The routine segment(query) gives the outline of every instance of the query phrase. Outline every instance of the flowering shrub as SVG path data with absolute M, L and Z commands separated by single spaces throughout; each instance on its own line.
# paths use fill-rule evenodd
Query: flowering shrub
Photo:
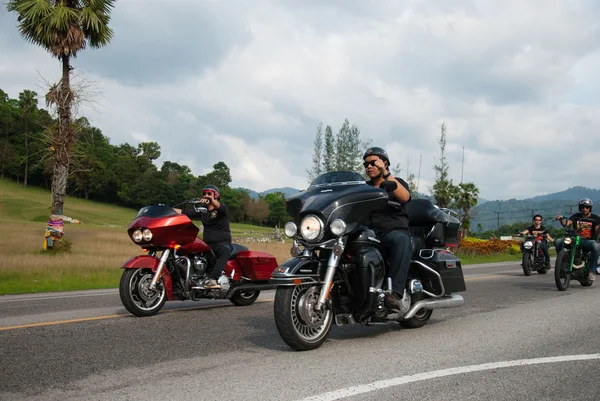
M 455 253 L 459 256 L 472 256 L 489 255 L 501 253 L 505 253 L 516 254 L 520 253 L 520 241 L 512 240 L 505 240 L 495 239 L 485 240 L 469 237 L 467 237 L 462 239 Z

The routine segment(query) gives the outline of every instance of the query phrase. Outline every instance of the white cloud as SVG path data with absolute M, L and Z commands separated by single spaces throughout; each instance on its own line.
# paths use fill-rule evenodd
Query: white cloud
M 448 130 L 446 154 L 452 179 L 460 181 L 462 152 L 465 147 L 464 180 L 475 182 L 483 199 L 522 198 L 561 190 L 574 185 L 597 186 L 600 171 L 593 167 L 600 139 L 595 131 L 600 122 L 597 75 L 600 65 L 600 45 L 598 35 L 600 8 L 591 1 L 548 0 L 491 2 L 469 1 L 350 1 L 348 2 L 240 1 L 232 8 L 229 2 L 184 2 L 166 9 L 161 2 L 147 1 L 142 19 L 136 1 L 121 1 L 116 7 L 112 26 L 115 31 L 114 43 L 101 50 L 86 49 L 73 64 L 96 80 L 103 93 L 94 107 L 82 111 L 114 143 L 152 140 L 162 145 L 162 159 L 188 165 L 196 175 L 205 173 L 220 160 L 230 166 L 234 185 L 258 190 L 287 186 L 304 187 L 318 121 L 338 130 L 346 117 L 360 128 L 363 139 L 372 138 L 374 145 L 386 147 L 392 159 L 416 174 L 421 156 L 420 190 L 426 191 L 435 178 L 433 166 L 439 154 L 440 123 L 445 120 Z M 0 16 L 0 87 L 15 98 L 22 89 L 38 89 L 39 76 L 56 77 L 60 71 L 56 60 L 19 37 L 13 15 Z

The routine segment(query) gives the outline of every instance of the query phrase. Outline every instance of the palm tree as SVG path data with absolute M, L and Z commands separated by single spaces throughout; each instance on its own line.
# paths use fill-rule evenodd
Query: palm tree
M 463 210 L 462 223 L 464 232 L 464 236 L 467 236 L 470 228 L 470 218 L 469 213 L 470 209 L 476 205 L 478 201 L 479 190 L 474 183 L 468 182 L 470 183 L 461 183 L 456 187 L 457 191 L 456 196 L 454 202 L 454 206 L 459 209 Z
M 54 152 L 54 162 L 52 178 L 52 214 L 62 214 L 66 192 L 70 152 L 75 140 L 77 131 L 72 123 L 72 106 L 75 95 L 70 85 L 71 61 L 88 43 L 93 49 L 108 45 L 114 33 L 108 26 L 111 11 L 116 0 L 9 0 L 7 8 L 18 15 L 18 28 L 22 37 L 31 42 L 44 48 L 62 63 L 62 79 L 51 87 L 46 97 L 47 104 L 56 106 L 58 114 L 57 123 L 52 132 L 50 145 Z
M 25 90 L 19 94 L 19 105 L 23 112 L 23 115 L 25 127 L 25 166 L 23 186 L 27 188 L 28 169 L 29 149 L 28 136 L 28 125 L 31 112 L 35 110 L 37 105 L 37 93 L 33 91 L 29 90 Z

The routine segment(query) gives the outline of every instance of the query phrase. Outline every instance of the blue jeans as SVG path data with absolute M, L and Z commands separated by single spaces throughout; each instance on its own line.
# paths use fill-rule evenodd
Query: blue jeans
M 389 262 L 389 268 L 388 275 L 392 280 L 392 291 L 402 296 L 406 283 L 411 259 L 412 249 L 412 241 L 408 230 L 397 229 L 387 233 L 380 237 L 381 242 L 386 252 L 387 258 Z
M 588 262 L 591 271 L 596 273 L 597 263 L 598 258 L 600 254 L 600 245 L 597 241 L 589 239 L 582 239 L 581 242 L 581 248 L 585 251 L 590 253 L 590 258 Z M 554 241 L 557 254 L 563 249 L 564 245 L 564 238 L 558 238 Z

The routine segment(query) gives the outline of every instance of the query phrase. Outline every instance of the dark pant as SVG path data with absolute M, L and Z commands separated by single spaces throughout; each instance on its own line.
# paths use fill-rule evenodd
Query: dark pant
M 408 275 L 412 251 L 412 243 L 410 234 L 407 230 L 397 229 L 387 233 L 380 237 L 381 242 L 386 252 L 390 267 L 388 275 L 392 280 L 392 291 L 402 296 L 404 291 Z
M 233 248 L 231 242 L 218 242 L 220 243 L 209 244 L 210 248 L 216 256 L 217 259 L 215 264 L 211 270 L 206 274 L 212 279 L 218 279 L 221 275 L 232 252 Z
M 585 251 L 590 252 L 590 258 L 588 264 L 591 270 L 596 273 L 597 264 L 597 260 L 600 254 L 600 245 L 597 241 L 589 239 L 581 239 L 581 248 Z M 557 238 L 554 243 L 557 254 L 563 249 L 564 245 L 564 238 Z

